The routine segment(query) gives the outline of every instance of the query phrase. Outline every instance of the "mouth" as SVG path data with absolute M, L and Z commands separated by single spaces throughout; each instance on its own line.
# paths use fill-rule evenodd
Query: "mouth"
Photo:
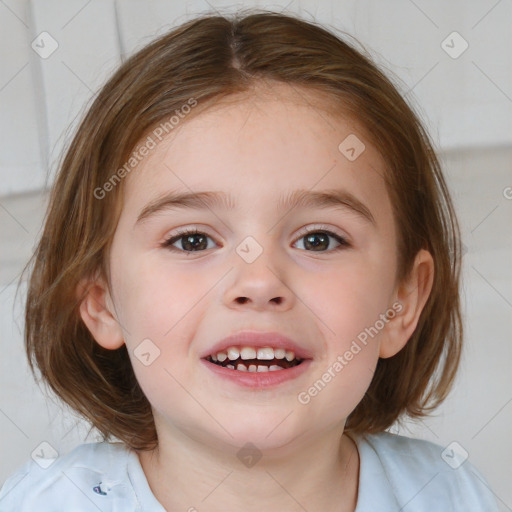
M 282 348 L 271 347 L 233 346 L 224 350 L 213 353 L 205 357 L 206 361 L 227 369 L 240 372 L 260 373 L 265 372 L 271 372 L 289 369 L 297 366 L 304 362 L 302 358 L 296 356 L 295 351 Z
M 295 380 L 305 373 L 312 363 L 312 352 L 304 346 L 277 332 L 245 331 L 239 331 L 219 341 L 200 355 L 201 360 L 208 370 L 218 377 L 225 379 L 236 385 L 254 389 L 269 389 Z

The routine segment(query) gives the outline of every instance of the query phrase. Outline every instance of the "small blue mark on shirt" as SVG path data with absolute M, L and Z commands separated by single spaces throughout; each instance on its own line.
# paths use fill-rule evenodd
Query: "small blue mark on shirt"
M 102 482 L 100 482 L 97 486 L 93 487 L 93 491 L 98 494 L 105 496 L 107 494 L 106 490 L 108 490 L 104 487 L 102 487 Z

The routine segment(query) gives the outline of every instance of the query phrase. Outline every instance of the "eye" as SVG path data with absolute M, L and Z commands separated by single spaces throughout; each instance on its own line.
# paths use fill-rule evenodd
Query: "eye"
M 330 249 L 334 251 L 342 249 L 350 246 L 350 245 L 345 238 L 329 230 L 315 228 L 317 229 L 302 232 L 300 238 L 297 240 L 304 240 L 304 249 L 319 252 L 328 252 L 327 250 L 331 245 L 330 239 L 334 239 L 339 245 Z
M 168 248 L 172 250 L 178 250 L 184 252 L 192 252 L 203 251 L 210 248 L 208 245 L 208 240 L 210 237 L 204 233 L 197 230 L 196 228 L 192 230 L 181 231 L 171 237 L 162 243 L 162 247 Z M 177 242 L 181 247 L 174 247 Z
M 319 252 L 328 252 L 328 248 L 333 251 L 342 249 L 351 246 L 345 238 L 327 229 L 317 228 L 303 231 L 298 240 L 304 240 L 303 249 Z M 171 250 L 185 252 L 199 252 L 213 248 L 208 246 L 208 239 L 213 240 L 209 235 L 196 229 L 180 231 L 179 232 L 163 242 L 161 246 Z M 331 239 L 334 239 L 338 245 L 332 249 Z

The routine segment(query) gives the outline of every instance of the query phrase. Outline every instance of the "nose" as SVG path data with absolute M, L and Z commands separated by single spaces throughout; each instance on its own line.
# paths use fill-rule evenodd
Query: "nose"
M 235 263 L 230 284 L 225 291 L 225 304 L 232 308 L 250 308 L 256 310 L 287 310 L 292 307 L 296 298 L 288 283 L 289 277 L 289 270 L 287 271 L 283 261 L 280 265 L 276 257 L 276 251 L 269 248 L 265 250 L 256 260 L 249 263 L 236 255 Z

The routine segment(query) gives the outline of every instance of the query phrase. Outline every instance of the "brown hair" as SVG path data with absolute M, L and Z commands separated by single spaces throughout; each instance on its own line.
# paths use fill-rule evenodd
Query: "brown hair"
M 107 440 L 114 436 L 136 449 L 151 449 L 158 443 L 151 408 L 136 379 L 125 346 L 109 351 L 97 344 L 79 316 L 76 290 L 81 279 L 99 274 L 109 282 L 108 254 L 122 206 L 122 181 L 110 191 L 107 198 L 99 200 L 96 193 L 127 160 L 145 133 L 194 98 L 197 103 L 193 116 L 224 97 L 249 90 L 259 80 L 272 80 L 328 96 L 332 109 L 358 120 L 386 162 L 386 185 L 393 205 L 398 234 L 398 280 L 406 277 L 419 250 L 425 247 L 433 256 L 435 268 L 432 290 L 416 329 L 405 347 L 392 358 L 380 359 L 368 391 L 347 420 L 346 431 L 356 433 L 384 431 L 403 415 L 419 418 L 436 407 L 449 393 L 460 358 L 462 335 L 459 295 L 460 254 L 459 230 L 452 203 L 432 145 L 416 114 L 401 96 L 390 80 L 364 55 L 324 28 L 291 16 L 261 11 L 229 16 L 203 15 L 160 37 L 128 59 L 106 83 L 87 112 L 62 161 L 51 195 L 43 234 L 33 256 L 26 308 L 26 349 L 33 374 L 37 365 L 45 381 L 60 398 L 90 421 Z

